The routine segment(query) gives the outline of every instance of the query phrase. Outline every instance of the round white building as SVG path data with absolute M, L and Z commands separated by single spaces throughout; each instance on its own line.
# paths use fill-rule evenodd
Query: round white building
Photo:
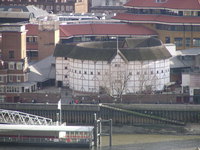
M 119 43 L 115 42 L 90 42 L 75 44 L 67 44 L 69 45 L 61 44 L 57 44 L 54 54 L 56 58 L 56 77 L 57 85 L 67 86 L 71 89 L 78 92 L 89 93 L 108 93 L 112 95 L 115 95 L 132 93 L 149 92 L 161 90 L 165 87 L 163 86 L 170 81 L 170 72 L 169 59 L 171 56 L 169 52 L 159 39 L 153 38 L 131 38 Z

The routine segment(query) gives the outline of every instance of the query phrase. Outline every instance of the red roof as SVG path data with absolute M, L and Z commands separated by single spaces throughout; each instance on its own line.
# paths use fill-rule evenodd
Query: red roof
M 145 27 L 140 25 L 121 24 L 75 24 L 71 25 L 71 24 L 69 25 L 60 25 L 60 37 L 67 37 L 85 35 L 157 35 L 157 33 L 156 32 Z M 37 36 L 38 34 L 38 25 L 34 24 L 27 24 L 26 27 L 27 31 L 28 29 L 27 36 Z
M 60 36 L 62 37 L 66 37 L 84 35 L 157 35 L 157 33 L 156 32 L 145 27 L 140 25 L 121 24 L 77 24 L 75 25 L 61 25 L 60 28 Z
M 168 23 L 174 24 L 172 23 L 179 24 L 183 24 L 181 23 L 188 24 L 186 23 L 191 24 L 200 24 L 200 19 L 197 19 L 197 17 L 174 16 L 157 15 L 137 14 L 132 14 L 120 13 L 122 14 L 117 14 L 113 19 L 123 20 L 135 22 L 142 22 L 149 23 L 154 22 L 159 23 L 157 22 L 162 23 L 166 23 L 170 24 Z
M 162 8 L 181 9 L 195 10 L 199 10 L 200 8 L 200 0 L 166 0 L 166 2 L 162 3 L 157 3 L 156 0 L 129 0 L 129 2 L 128 2 L 123 6 L 134 7 L 149 7 L 153 8 L 157 7 Z
M 180 9 L 184 9 L 195 10 L 199 10 L 200 8 L 200 0 L 166 0 L 166 2 L 162 3 L 156 3 L 156 0 L 131 0 L 127 2 L 124 6 L 133 7 L 151 7 L 152 9 L 152 7 L 156 8 L 155 7 L 163 8 Z

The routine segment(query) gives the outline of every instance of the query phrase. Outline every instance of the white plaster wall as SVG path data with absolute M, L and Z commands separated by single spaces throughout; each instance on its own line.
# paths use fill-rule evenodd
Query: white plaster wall
M 106 61 L 95 61 L 71 59 L 69 58 L 66 60 L 60 58 L 56 59 L 56 81 L 63 81 L 63 85 L 65 86 L 69 84 L 70 88 L 76 91 L 87 92 L 99 92 L 99 86 L 107 87 L 113 90 L 114 83 L 119 79 L 120 72 L 129 77 L 126 88 L 124 93 L 135 93 L 141 91 L 141 80 L 143 85 L 147 86 L 152 85 L 152 90 L 162 90 L 165 84 L 169 82 L 170 77 L 169 66 L 169 60 L 145 61 L 139 62 L 141 61 L 130 61 L 127 63 L 117 54 L 110 64 Z M 121 64 L 117 67 L 116 64 Z M 145 84 L 143 83 L 145 80 Z M 67 69 L 64 68 L 67 67 Z M 144 86 L 143 89 L 144 91 Z

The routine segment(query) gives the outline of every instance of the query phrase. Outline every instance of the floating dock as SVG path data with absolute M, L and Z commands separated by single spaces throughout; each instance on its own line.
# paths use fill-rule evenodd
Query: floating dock
M 94 127 L 92 126 L 66 126 L 50 125 L 52 126 L 46 125 L 16 125 L 4 124 L 0 124 L 0 144 L 3 145 L 23 145 L 38 146 L 42 146 L 69 147 L 82 147 L 89 148 L 93 146 L 93 137 L 94 139 L 93 133 Z

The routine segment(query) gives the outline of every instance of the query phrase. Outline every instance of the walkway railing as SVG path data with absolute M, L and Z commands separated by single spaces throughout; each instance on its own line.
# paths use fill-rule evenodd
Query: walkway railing
M 52 119 L 47 118 L 35 115 L 30 114 L 17 111 L 8 110 L 0 109 L 0 123 L 12 124 L 16 124 L 33 125 L 51 125 L 53 124 Z

